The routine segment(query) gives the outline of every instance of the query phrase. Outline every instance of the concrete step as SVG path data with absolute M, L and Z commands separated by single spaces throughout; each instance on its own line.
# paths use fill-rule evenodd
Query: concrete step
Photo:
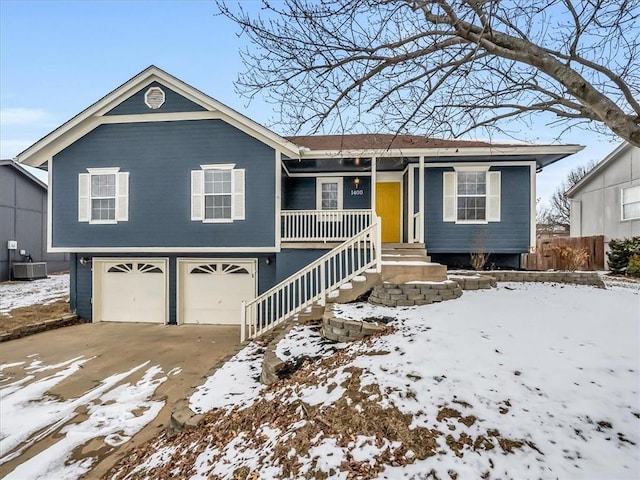
M 348 286 L 344 285 L 337 290 L 338 294 L 337 296 L 329 296 L 326 301 L 329 303 L 346 303 L 354 301 L 360 296 L 372 288 L 382 280 L 380 274 L 367 272 L 364 276 L 357 277 L 350 282 L 348 282 Z
M 382 280 L 387 282 L 398 283 L 403 283 L 411 281 L 434 281 L 441 282 L 447 280 L 447 269 L 445 265 L 423 261 L 409 261 L 405 262 L 399 261 L 394 261 L 390 262 L 382 262 Z
M 398 249 L 396 248 L 405 249 L 420 249 L 425 250 L 425 243 L 382 243 L 382 250 L 389 249 Z
M 427 261 L 428 256 L 424 254 L 423 255 L 415 254 L 411 255 L 401 254 L 388 254 L 382 253 L 382 261 Z

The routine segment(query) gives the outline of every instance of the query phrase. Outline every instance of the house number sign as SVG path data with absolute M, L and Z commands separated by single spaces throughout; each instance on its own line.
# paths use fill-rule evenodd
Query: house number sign
M 364 191 L 361 189 L 352 189 L 351 191 L 351 195 L 354 196 L 360 196 L 364 194 Z

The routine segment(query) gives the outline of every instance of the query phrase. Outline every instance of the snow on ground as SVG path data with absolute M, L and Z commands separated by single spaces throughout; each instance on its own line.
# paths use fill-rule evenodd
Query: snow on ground
M 9 479 L 76 479 L 90 470 L 97 458 L 83 455 L 82 460 L 73 460 L 73 451 L 93 439 L 102 439 L 106 449 L 123 444 L 158 415 L 165 402 L 149 400 L 155 391 L 167 378 L 159 366 L 150 366 L 145 362 L 125 372 L 112 375 L 104 379 L 95 387 L 77 398 L 63 399 L 50 395 L 50 391 L 65 380 L 76 374 L 81 375 L 81 367 L 93 358 L 77 357 L 55 365 L 44 365 L 37 357 L 30 356 L 32 362 L 17 362 L 0 366 L 0 464 L 8 462 L 45 437 L 57 431 L 55 443 L 20 465 L 4 478 Z M 25 364 L 22 378 L 18 379 L 4 373 L 7 369 Z M 79 411 L 86 410 L 87 418 L 77 423 L 73 422 Z M 126 380 L 138 373 L 139 381 Z M 35 377 L 45 372 L 47 376 Z
M 224 408 L 236 405 L 249 406 L 253 400 L 264 388 L 259 382 L 261 371 L 263 348 L 253 343 L 246 347 L 228 361 L 211 376 L 206 381 L 203 385 L 199 386 L 189 400 L 189 408 L 196 413 L 207 412 L 215 408 Z
M 59 275 L 53 275 L 47 278 L 26 282 L 10 282 L 0 283 L 0 315 L 8 313 L 12 309 L 26 306 L 51 303 L 61 298 L 69 295 L 69 274 L 61 274 Z
M 219 405 L 232 415 L 213 417 L 207 431 L 193 431 L 179 443 L 161 439 L 136 459 L 136 469 L 115 473 L 116 478 L 161 478 L 155 468 L 169 465 L 184 478 L 232 478 L 238 469 L 257 478 L 300 477 L 346 479 L 349 472 L 364 472 L 348 478 L 451 478 L 452 471 L 462 478 L 520 479 L 636 479 L 640 477 L 640 291 L 623 287 L 609 290 L 559 284 L 503 283 L 490 291 L 466 291 L 460 299 L 422 307 L 385 308 L 362 303 L 337 306 L 343 318 L 397 317 L 391 324 L 396 330 L 367 342 L 358 342 L 325 360 L 336 359 L 336 363 L 311 363 L 303 375 L 264 390 L 257 382 L 260 353 L 252 343 L 239 354 L 226 373 L 214 375 L 206 393 L 194 396 L 212 408 Z M 412 419 L 408 432 L 431 432 L 413 444 L 415 448 L 433 441 L 433 451 L 427 455 L 403 447 L 391 429 L 372 435 L 359 435 L 360 430 L 336 434 L 330 417 L 346 410 L 348 416 L 361 416 L 364 408 L 363 428 L 382 422 L 395 411 Z M 315 344 L 321 353 L 323 347 L 312 329 L 295 329 L 277 350 L 311 354 Z M 253 405 L 257 410 L 228 409 L 234 397 L 244 406 Z M 233 432 L 221 428 L 230 416 Z M 352 383 L 364 394 L 353 396 Z M 310 424 L 318 434 L 308 438 Z M 241 362 L 252 365 L 244 372 Z

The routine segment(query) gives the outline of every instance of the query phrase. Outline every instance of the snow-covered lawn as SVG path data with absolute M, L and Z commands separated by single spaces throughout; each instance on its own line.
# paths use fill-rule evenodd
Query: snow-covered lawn
M 23 361 L 0 365 L 0 465 L 10 461 L 44 438 L 53 434 L 55 439 L 50 446 L 17 467 L 3 478 L 20 480 L 53 479 L 76 479 L 90 470 L 97 458 L 85 455 L 75 456 L 75 450 L 94 439 L 104 443 L 103 452 L 124 443 L 158 415 L 165 402 L 150 399 L 157 388 L 168 379 L 160 367 L 143 363 L 123 372 L 112 375 L 99 381 L 96 386 L 78 397 L 66 399 L 53 396 L 49 393 L 66 380 L 75 375 L 83 375 L 82 368 L 94 358 L 76 357 L 54 365 L 44 364 L 35 353 Z
M 28 282 L 10 282 L 0 283 L 0 315 L 8 313 L 12 309 L 20 307 L 42 304 L 46 304 L 69 295 L 69 274 L 61 274 L 59 275 L 52 275 L 48 278 L 36 280 Z
M 279 357 L 295 352 L 319 356 L 285 381 L 267 389 L 257 385 L 259 352 L 253 344 L 207 381 L 207 386 L 190 399 L 193 410 L 211 410 L 199 428 L 172 439 L 164 436 L 137 451 L 112 471 L 113 478 L 330 478 L 543 479 L 640 479 L 640 291 L 635 288 L 599 289 L 581 286 L 518 283 L 501 285 L 490 291 L 466 292 L 457 300 L 422 307 L 388 308 L 359 304 L 337 306 L 343 318 L 394 317 L 393 332 L 368 341 L 356 343 L 332 354 L 312 327 L 297 327 L 277 348 Z

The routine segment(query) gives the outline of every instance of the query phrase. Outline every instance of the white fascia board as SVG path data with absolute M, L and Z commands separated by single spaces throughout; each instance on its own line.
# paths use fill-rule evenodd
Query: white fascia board
M 67 136 L 66 146 L 86 134 L 101 123 L 94 117 L 103 118 L 103 115 L 141 89 L 156 81 L 160 82 L 186 98 L 201 106 L 210 112 L 218 111 L 222 118 L 248 134 L 266 143 L 275 148 L 276 146 L 289 156 L 295 158 L 299 156 L 300 147 L 292 143 L 254 121 L 154 66 L 150 66 L 142 72 L 123 84 L 17 155 L 17 161 L 33 166 L 39 166 L 62 149 L 58 140 Z M 104 123 L 112 122 L 117 120 L 108 120 Z M 87 127 L 86 122 L 91 123 Z
M 364 157 L 421 157 L 448 157 L 481 156 L 522 155 L 574 154 L 585 148 L 580 145 L 540 145 L 506 146 L 494 145 L 489 147 L 460 147 L 438 148 L 426 148 L 371 150 L 307 150 L 300 153 L 300 159 L 334 158 L 353 157 L 357 156 Z

